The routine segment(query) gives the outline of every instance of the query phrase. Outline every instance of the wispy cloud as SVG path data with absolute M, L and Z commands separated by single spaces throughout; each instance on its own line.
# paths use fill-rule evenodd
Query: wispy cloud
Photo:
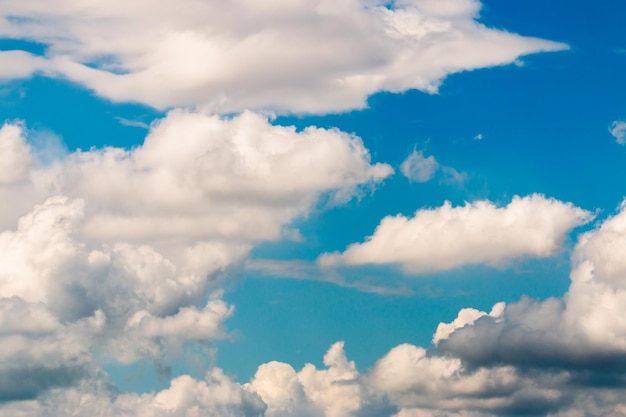
M 467 174 L 458 171 L 454 168 L 442 165 L 436 160 L 434 156 L 425 156 L 423 152 L 414 149 L 412 153 L 404 160 L 400 166 L 400 170 L 407 179 L 412 182 L 423 183 L 430 181 L 440 172 L 443 174 L 443 181 L 452 184 L 462 184 L 467 178 Z
M 414 295 L 414 291 L 406 286 L 400 286 L 394 287 L 382 284 L 385 281 L 390 281 L 381 277 L 370 276 L 368 277 L 359 276 L 359 278 L 354 280 L 347 280 L 345 275 L 336 269 L 326 268 L 322 268 L 315 262 L 296 260 L 256 259 L 249 259 L 245 264 L 245 270 L 251 273 L 250 278 L 260 277 L 267 277 L 283 279 L 290 279 L 327 282 L 346 288 L 353 288 L 363 292 L 379 294 L 380 295 L 409 296 Z
M 610 133 L 615 139 L 618 144 L 626 144 L 626 121 L 614 121 L 609 128 Z
M 149 129 L 151 127 L 146 123 L 141 121 L 135 120 L 131 120 L 118 116 L 114 117 L 118 122 L 124 126 L 141 128 L 145 129 Z

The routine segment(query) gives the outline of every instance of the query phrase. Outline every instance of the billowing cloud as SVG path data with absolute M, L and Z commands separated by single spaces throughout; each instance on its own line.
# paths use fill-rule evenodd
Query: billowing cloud
M 386 164 L 370 164 L 369 155 L 360 139 L 336 130 L 328 130 L 311 127 L 299 133 L 292 127 L 271 126 L 266 118 L 247 112 L 230 120 L 175 110 L 153 128 L 142 146 L 130 151 L 112 148 L 72 154 L 62 168 L 59 191 L 87 199 L 87 210 L 94 213 L 85 226 L 85 233 L 99 237 L 113 236 L 130 240 L 146 238 L 165 239 L 178 237 L 243 239 L 249 241 L 275 239 L 280 236 L 281 226 L 308 212 L 322 194 L 330 193 L 333 200 L 347 200 L 363 184 L 379 182 L 394 171 Z
M 566 235 L 572 228 L 590 221 L 593 217 L 590 213 L 575 206 L 535 194 L 527 197 L 515 197 L 506 207 L 498 207 L 488 201 L 479 201 L 456 207 L 447 202 L 439 208 L 417 210 L 412 219 L 401 215 L 384 217 L 373 234 L 363 243 L 352 244 L 343 253 L 323 254 L 318 261 L 323 265 L 398 264 L 411 273 L 418 273 L 447 270 L 465 265 L 478 264 L 496 265 L 511 259 L 521 257 L 546 257 L 554 254 L 559 248 Z
M 571 285 L 563 299 L 551 298 L 541 302 L 524 298 L 518 302 L 509 304 L 498 316 L 481 315 L 441 340 L 438 345 L 442 351 L 451 353 L 469 362 L 484 364 L 505 362 L 529 367 L 554 366 L 565 368 L 585 369 L 589 372 L 617 372 L 616 377 L 626 370 L 623 364 L 626 353 L 626 323 L 623 319 L 626 302 L 626 263 L 622 256 L 626 241 L 626 213 L 623 206 L 619 214 L 608 219 L 596 230 L 582 234 L 573 254 L 574 264 L 571 275 Z
M 614 121 L 609 128 L 609 131 L 615 139 L 618 144 L 626 144 L 626 121 Z
M 522 375 L 514 366 L 495 366 L 487 368 L 476 368 L 468 367 L 458 358 L 429 354 L 425 349 L 404 343 L 394 348 L 378 361 L 368 377 L 368 384 L 380 395 L 386 395 L 391 403 L 401 408 L 408 415 L 420 415 L 417 411 L 440 410 L 434 415 L 471 411 L 479 411 L 486 414 L 506 415 L 515 414 L 540 414 L 557 408 L 564 400 L 564 394 L 553 388 L 563 377 L 558 375 L 545 378 L 541 375 Z
M 264 117 L 248 112 L 230 119 L 175 110 L 152 128 L 143 145 L 131 150 L 108 148 L 72 153 L 64 160 L 51 166 L 31 169 L 29 188 L 21 188 L 22 200 L 34 193 L 32 205 L 52 192 L 83 199 L 86 205 L 87 216 L 83 234 L 100 239 L 118 239 L 151 242 L 176 238 L 199 239 L 222 238 L 247 241 L 275 239 L 281 235 L 281 227 L 298 216 L 305 215 L 323 194 L 330 194 L 330 199 L 337 202 L 348 200 L 363 184 L 375 184 L 394 172 L 387 164 L 371 164 L 368 152 L 359 138 L 339 131 L 310 127 L 299 133 L 292 127 L 273 126 Z M 26 147 L 23 136 L 18 138 L 18 126 L 6 126 L 3 130 L 8 139 L 2 140 L 18 150 L 7 156 L 5 176 L 18 174 L 24 178 L 28 169 L 28 153 L 17 146 Z M 9 193 L 11 189 L 5 187 L 0 191 Z
M 207 111 L 225 113 L 251 109 L 269 109 L 280 112 L 305 112 L 324 113 L 365 107 L 366 97 L 378 91 L 398 92 L 413 89 L 434 92 L 444 77 L 451 73 L 511 63 L 522 55 L 544 51 L 563 50 L 565 45 L 488 28 L 475 20 L 482 4 L 475 0 L 447 0 L 435 5 L 430 0 L 413 0 L 390 2 L 366 0 L 267 1 L 247 0 L 228 2 L 186 0 L 173 2 L 136 1 L 131 5 L 122 0 L 79 3 L 69 0 L 37 0 L 26 3 L 3 0 L 0 4 L 0 37 L 31 41 L 46 45 L 45 55 L 40 57 L 21 51 L 0 51 L 0 78 L 23 77 L 37 71 L 53 77 L 63 77 L 79 83 L 112 100 L 140 102 L 156 107 L 195 106 Z
M 81 417 L 106 417 L 111 416 L 132 417 L 256 417 L 263 415 L 265 405 L 258 395 L 246 389 L 226 376 L 221 369 L 216 368 L 206 373 L 205 379 L 200 380 L 187 376 L 181 376 L 172 380 L 169 387 L 161 391 L 143 394 L 129 393 L 118 394 L 106 381 L 96 379 L 86 381 L 68 389 L 55 389 L 41 396 L 39 401 L 11 403 L 0 409 L 0 417 L 21 416 L 43 417 L 51 415 L 71 415 Z
M 92 336 L 100 331 L 104 323 L 104 315 L 98 311 L 93 316 L 68 324 L 61 323 L 42 303 L 30 303 L 17 297 L 0 298 L 0 404 L 7 401 L 35 399 L 40 393 L 55 387 L 70 387 L 92 374 L 91 356 Z
M 180 354 L 189 342 L 206 345 L 227 335 L 222 323 L 232 315 L 235 308 L 221 300 L 220 277 L 225 270 L 242 261 L 256 242 L 280 239 L 287 225 L 300 216 L 306 216 L 323 198 L 327 205 L 345 202 L 365 187 L 372 187 L 394 171 L 386 164 L 373 164 L 360 139 L 336 130 L 309 128 L 298 133 L 293 127 L 273 127 L 266 118 L 247 112 L 237 117 L 221 118 L 175 110 L 153 127 L 142 145 L 130 150 L 111 148 L 78 151 L 42 165 L 27 140 L 23 124 L 6 124 L 0 131 L 0 179 L 0 195 L 5 202 L 15 198 L 15 205 L 4 205 L 0 217 L 0 312 L 0 401 L 24 401 L 40 398 L 55 390 L 66 390 L 96 378 L 103 362 L 132 363 L 140 359 L 161 360 Z M 170 411 L 145 407 L 144 415 L 165 415 Z M 231 415 L 259 415 L 257 407 L 242 413 L 238 407 Z M 226 409 L 211 405 L 214 415 L 228 415 Z M 201 384 L 182 378 L 174 386 Z M 211 390 L 232 400 L 219 386 Z M 162 403 L 163 394 L 145 403 Z M 200 404 L 185 410 L 193 416 Z M 11 382 L 17 378 L 24 383 L 18 387 Z
M 340 417 L 357 416 L 369 401 L 359 372 L 354 362 L 348 360 L 344 351 L 344 342 L 336 342 L 328 351 L 324 357 L 324 363 L 328 368 L 319 370 L 313 364 L 307 364 L 300 372 L 296 372 L 290 365 L 277 362 L 272 362 L 260 366 L 254 378 L 250 384 L 268 405 L 267 417 L 308 416 Z

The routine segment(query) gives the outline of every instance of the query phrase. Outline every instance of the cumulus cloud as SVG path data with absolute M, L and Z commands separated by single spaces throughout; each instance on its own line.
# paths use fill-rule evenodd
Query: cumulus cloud
M 7 124 L 1 129 L 0 194 L 4 202 L 16 197 L 15 207 L 1 211 L 0 259 L 0 401 L 21 401 L 19 409 L 29 410 L 27 400 L 36 402 L 30 415 L 49 415 L 52 405 L 40 405 L 49 392 L 58 392 L 59 399 L 71 394 L 77 386 L 97 379 L 102 362 L 131 363 L 140 359 L 165 360 L 180 353 L 190 343 L 205 345 L 227 335 L 222 323 L 232 315 L 235 308 L 221 300 L 220 277 L 225 270 L 242 261 L 256 242 L 280 239 L 289 222 L 306 215 L 322 200 L 337 204 L 374 185 L 394 171 L 386 164 L 373 164 L 360 139 L 336 130 L 309 128 L 298 133 L 293 127 L 272 127 L 267 118 L 248 112 L 232 118 L 214 117 L 177 110 L 152 126 L 144 144 L 130 150 L 110 148 L 79 151 L 43 164 L 35 155 L 37 151 L 27 144 L 27 132 L 22 124 Z M 206 383 L 184 379 L 173 381 L 172 394 L 127 399 L 136 405 L 146 403 L 144 409 L 123 405 L 107 402 L 102 415 L 124 415 L 122 410 L 134 409 L 129 415 L 170 415 L 170 410 L 154 406 L 176 400 L 187 387 L 206 397 L 206 404 L 171 406 L 182 415 L 196 415 L 205 405 L 212 415 L 259 415 L 263 406 L 259 399 L 237 401 L 232 413 L 229 408 L 235 394 L 226 393 L 227 378 L 219 375 Z M 81 405 L 83 415 L 97 415 Z M 12 382 L 17 378 L 24 383 L 18 387 Z M 224 407 L 216 399 L 222 394 Z
M 104 381 L 100 379 L 89 380 L 68 389 L 55 389 L 41 396 L 39 401 L 11 403 L 0 409 L 0 416 L 23 416 L 43 417 L 51 415 L 71 415 L 81 417 L 106 417 L 110 416 L 133 417 L 257 417 L 263 415 L 265 405 L 256 394 L 238 384 L 225 375 L 221 369 L 215 368 L 208 372 L 204 380 L 200 380 L 184 375 L 172 380 L 169 387 L 161 391 L 143 394 L 129 393 L 119 394 Z
M 440 410 L 433 415 L 447 415 L 451 412 L 479 411 L 485 414 L 507 415 L 514 414 L 540 414 L 555 408 L 562 403 L 564 395 L 550 386 L 553 381 L 542 381 L 541 377 L 520 374 L 513 366 L 495 366 L 488 368 L 469 368 L 458 358 L 434 355 L 421 348 L 405 343 L 394 348 L 378 361 L 368 377 L 368 384 L 380 395 L 385 394 L 392 403 L 401 409 L 399 415 L 428 415 L 429 411 Z
M 92 336 L 100 331 L 104 324 L 104 315 L 98 310 L 93 316 L 70 323 L 63 323 L 41 303 L 30 303 L 18 297 L 0 298 L 0 404 L 9 401 L 34 399 L 41 393 L 53 388 L 72 386 L 82 379 L 93 375 L 93 367 L 91 359 Z
M 410 345 L 399 345 L 380 359 L 369 375 L 370 384 L 401 408 L 396 416 L 480 415 L 526 414 L 560 416 L 624 416 L 623 391 L 626 382 L 624 362 L 626 358 L 626 328 L 624 321 L 626 263 L 622 255 L 626 242 L 626 208 L 623 204 L 619 212 L 606 220 L 594 230 L 581 235 L 572 256 L 571 286 L 564 297 L 538 301 L 525 298 L 507 305 L 498 302 L 489 314 L 470 308 L 461 310 L 453 322 L 440 324 L 433 338 L 436 350 L 429 351 Z
M 609 131 L 615 139 L 618 144 L 626 144 L 626 121 L 614 121 L 609 128 Z
M 622 319 L 626 302 L 626 286 L 624 282 L 626 267 L 622 254 L 626 243 L 626 213 L 623 206 L 618 214 L 608 219 L 597 229 L 582 235 L 573 253 L 573 265 L 570 288 L 562 299 L 552 298 L 540 302 L 524 298 L 518 302 L 509 304 L 498 317 L 480 315 L 438 342 L 439 349 L 453 354 L 471 363 L 483 364 L 504 362 L 531 367 L 548 366 L 586 370 L 588 378 L 596 372 L 611 374 L 618 372 L 609 378 L 618 377 L 624 370 L 623 362 L 626 357 L 626 322 Z
M 118 393 L 102 378 L 86 379 L 69 387 L 56 387 L 40 395 L 37 401 L 12 402 L 0 408 L 0 416 L 28 415 L 33 416 L 64 415 L 89 416 L 168 417 L 172 416 L 189 417 L 205 416 L 210 417 L 257 417 L 261 416 L 274 417 L 300 416 L 305 417 L 335 417 L 362 416 L 369 406 L 365 398 L 365 389 L 354 363 L 346 358 L 341 341 L 332 346 L 324 357 L 325 369 L 317 369 L 309 363 L 297 373 L 290 365 L 278 362 L 262 364 L 249 384 L 237 384 L 218 367 L 208 371 L 203 381 L 185 375 L 173 379 L 169 387 L 161 391 L 143 394 L 129 393 Z
M 487 315 L 487 313 L 471 308 L 464 308 L 459 313 L 457 317 L 450 323 L 439 323 L 432 340 L 434 345 L 440 341 L 448 338 L 450 334 L 457 330 L 473 323 L 480 318 Z M 505 308 L 505 303 L 501 302 L 493 306 L 492 310 L 488 315 L 496 319 L 500 319 Z
M 37 173 L 48 177 L 50 182 L 39 187 L 54 190 L 60 194 L 84 199 L 88 216 L 83 230 L 86 235 L 100 239 L 120 239 L 134 241 L 154 241 L 180 238 L 197 239 L 222 238 L 249 241 L 276 239 L 280 237 L 283 225 L 308 212 L 322 194 L 331 194 L 331 200 L 342 201 L 350 198 L 362 184 L 375 184 L 394 172 L 385 164 L 370 164 L 370 158 L 360 139 L 336 130 L 309 128 L 297 133 L 293 127 L 272 126 L 266 118 L 247 112 L 231 119 L 207 116 L 175 110 L 154 126 L 142 145 L 132 150 L 109 148 L 72 153 L 63 162 Z
M 66 78 L 79 83 L 112 100 L 141 102 L 155 107 L 196 106 L 207 111 L 225 113 L 251 109 L 270 109 L 281 112 L 307 112 L 324 113 L 364 107 L 367 96 L 378 91 L 399 92 L 414 88 L 434 93 L 444 76 L 453 73 L 515 62 L 520 55 L 565 49 L 566 45 L 488 28 L 475 20 L 482 4 L 475 0 L 446 0 L 437 5 L 425 0 L 397 1 L 390 6 L 388 2 L 364 0 L 268 1 L 247 0 L 227 3 L 212 1 L 152 2 L 94 1 L 84 5 L 68 0 L 16 2 L 4 0 L 1 4 L 0 36 L 46 44 L 45 56 L 35 56 L 23 51 L 0 52 L 0 77 L 9 78 L 23 77 L 37 71 L 49 76 Z
M 324 363 L 328 369 L 318 370 L 314 365 L 308 364 L 298 373 L 288 364 L 277 362 L 271 362 L 260 367 L 250 384 L 268 405 L 267 417 L 291 416 L 296 415 L 303 416 L 346 417 L 356 415 L 368 401 L 359 373 L 354 362 L 348 360 L 345 354 L 343 342 L 338 342 L 332 345 L 324 357 Z
M 387 164 L 370 164 L 370 157 L 360 138 L 339 131 L 310 127 L 299 133 L 292 127 L 272 126 L 265 117 L 247 111 L 233 119 L 175 110 L 152 128 L 143 145 L 131 150 L 108 148 L 74 152 L 61 162 L 30 171 L 30 191 L 40 200 L 51 192 L 83 199 L 86 205 L 87 217 L 83 233 L 95 238 L 153 242 L 182 236 L 191 239 L 223 238 L 247 241 L 275 239 L 281 236 L 282 226 L 299 216 L 305 215 L 322 195 L 330 195 L 331 201 L 340 202 L 349 199 L 365 184 L 375 184 L 394 172 Z M 19 135 L 19 126 L 10 126 L 3 130 L 12 135 L 6 142 L 14 143 L 15 152 L 8 154 L 4 176 L 15 175 L 25 176 L 28 171 L 28 155 L 24 137 Z M 0 192 L 11 192 L 3 188 Z
M 535 194 L 527 197 L 515 197 L 506 207 L 498 207 L 488 201 L 478 201 L 454 208 L 449 202 L 438 208 L 417 210 L 412 219 L 401 215 L 384 217 L 373 234 L 363 243 L 352 244 L 342 253 L 323 254 L 318 261 L 323 265 L 398 264 L 408 272 L 418 273 L 447 270 L 465 265 L 476 264 L 496 265 L 516 257 L 546 257 L 554 254 L 559 248 L 567 233 L 573 228 L 590 221 L 593 217 L 590 213 L 575 206 Z

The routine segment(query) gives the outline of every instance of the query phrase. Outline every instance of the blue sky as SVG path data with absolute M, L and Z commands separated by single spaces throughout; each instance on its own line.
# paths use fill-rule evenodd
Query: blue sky
M 625 166 L 626 158 L 626 38 L 622 26 L 626 5 L 616 0 L 591 5 L 581 2 L 499 2 L 490 0 L 314 1 L 168 2 L 30 1 L 19 4 L 0 1 L 0 199 L 0 399 L 0 415 L 161 416 L 372 416 L 389 417 L 527 415 L 626 416 L 624 360 L 626 356 L 626 262 Z

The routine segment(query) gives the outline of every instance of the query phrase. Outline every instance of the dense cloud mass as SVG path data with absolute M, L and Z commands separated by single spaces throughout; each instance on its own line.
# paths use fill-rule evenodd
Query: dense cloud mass
M 624 369 L 626 342 L 626 324 L 623 319 L 626 293 L 626 263 L 623 256 L 623 249 L 626 243 L 626 212 L 623 207 L 618 214 L 604 222 L 599 229 L 582 235 L 573 253 L 574 266 L 571 275 L 571 286 L 563 299 L 552 298 L 541 302 L 525 299 L 509 305 L 497 315 L 475 317 L 469 325 L 456 330 L 439 342 L 440 349 L 451 352 L 473 363 L 489 363 L 502 362 L 532 366 L 546 365 L 594 370 L 602 369 L 621 373 Z
M 1 190 L 6 199 L 18 192 L 32 208 L 17 218 L 18 206 L 4 208 L 2 222 L 7 225 L 0 235 L 0 375 L 0 415 L 67 415 L 70 410 L 78 416 L 325 416 L 376 416 L 501 415 L 567 413 L 577 408 L 619 414 L 618 389 L 626 383 L 620 365 L 626 357 L 626 326 L 621 322 L 626 265 L 620 255 L 626 236 L 624 210 L 604 222 L 599 228 L 581 235 L 573 253 L 572 287 L 563 299 L 497 304 L 489 314 L 465 308 L 452 323 L 441 323 L 433 336 L 433 350 L 406 344 L 395 347 L 364 374 L 346 356 L 341 342 L 332 346 L 324 358 L 325 370 L 309 364 L 297 372 L 288 363 L 263 363 L 249 384 L 236 383 L 217 368 L 209 368 L 205 381 L 183 375 L 172 379 L 170 388 L 147 394 L 118 393 L 101 368 L 102 361 L 127 364 L 146 359 L 160 361 L 179 355 L 189 342 L 205 346 L 228 335 L 223 323 L 235 310 L 220 298 L 220 273 L 241 261 L 256 242 L 281 238 L 289 222 L 310 212 L 321 197 L 336 204 L 383 180 L 394 171 L 386 164 L 373 164 L 360 139 L 336 130 L 279 128 L 253 112 L 227 119 L 176 110 L 152 126 L 144 144 L 131 150 L 111 148 L 78 151 L 49 165 L 39 165 L 21 124 L 7 124 L 0 131 L 4 152 L 2 161 L 5 180 Z M 447 253 L 435 264 L 496 263 L 517 256 L 548 256 L 556 251 L 569 229 L 592 219 L 590 212 L 535 194 L 499 208 L 487 202 L 420 211 L 388 237 L 402 238 L 414 226 L 439 225 L 438 230 L 461 239 L 460 250 Z M 497 253 L 486 237 L 501 236 Z M 413 262 L 420 252 L 410 252 L 402 262 Z M 384 221 L 366 244 L 376 240 Z M 256 227 L 246 226 L 251 215 Z
M 594 229 L 578 235 L 572 255 L 571 285 L 564 297 L 496 304 L 489 313 L 466 307 L 450 323 L 439 323 L 429 347 L 401 343 L 382 356 L 370 370 L 359 370 L 339 341 L 328 348 L 321 368 L 307 362 L 300 370 L 277 360 L 260 365 L 248 383 L 240 383 L 216 366 L 207 364 L 203 378 L 177 374 L 163 390 L 143 393 L 120 392 L 105 370 L 107 364 L 170 363 L 194 349 L 207 353 L 214 341 L 230 337 L 225 323 L 237 309 L 222 298 L 227 274 L 242 264 L 256 245 L 299 237 L 292 224 L 318 210 L 346 203 L 381 185 L 394 171 L 389 164 L 374 162 L 360 137 L 333 128 L 277 126 L 267 114 L 329 113 L 364 108 L 370 95 L 381 91 L 400 92 L 415 88 L 433 94 L 448 74 L 511 63 L 526 54 L 567 49 L 566 45 L 487 27 L 479 21 L 481 4 L 478 0 L 238 0 L 232 1 L 0 0 L 0 37 L 17 49 L 0 51 L 1 82 L 38 75 L 72 81 L 111 101 L 141 103 L 170 112 L 150 125 L 144 142 L 132 148 L 94 148 L 53 155 L 32 137 L 25 121 L 6 122 L 0 129 L 0 205 L 0 417 L 126 417 L 471 417 L 533 415 L 561 417 L 626 416 L 623 397 L 626 375 L 626 205 Z M 408 274 L 423 274 L 480 264 L 498 266 L 519 258 L 552 256 L 563 249 L 572 229 L 592 221 L 594 214 L 568 203 L 532 193 L 501 207 L 487 200 L 417 210 L 413 216 L 385 216 L 370 237 L 339 252 L 320 255 L 317 266 L 300 260 L 270 260 L 264 268 L 294 269 L 305 263 L 305 278 L 318 279 L 319 267 L 378 264 L 399 266 Z M 466 176 L 415 149 L 399 167 L 410 182 L 427 182 L 439 174 L 447 181 L 462 183 Z M 618 143 L 624 143 L 625 122 L 615 121 L 608 129 Z
M 322 198 L 330 205 L 345 202 L 365 187 L 372 187 L 394 171 L 386 164 L 373 164 L 360 139 L 336 130 L 309 128 L 299 133 L 290 127 L 276 127 L 257 114 L 247 113 L 228 119 L 175 110 L 153 126 L 143 145 L 130 150 L 108 148 L 74 152 L 55 162 L 41 166 L 26 139 L 27 130 L 22 124 L 6 124 L 0 131 L 0 178 L 4 179 L 0 191 L 3 201 L 16 200 L 16 205 L 3 205 L 0 220 L 4 230 L 0 235 L 0 375 L 0 400 L 5 401 L 35 399 L 51 390 L 74 389 L 75 385 L 101 379 L 100 360 L 129 364 L 141 359 L 160 360 L 180 353 L 187 343 L 206 344 L 227 335 L 221 323 L 233 314 L 234 308 L 221 300 L 220 273 L 243 259 L 256 242 L 282 238 L 286 226 L 299 216 L 306 216 Z M 210 382 L 197 389 L 222 390 Z M 192 383 L 183 378 L 171 387 Z M 227 415 L 218 406 L 214 415 Z M 162 415 L 155 410 L 145 415 Z
M 524 256 L 545 257 L 554 254 L 559 248 L 567 233 L 573 228 L 590 221 L 593 217 L 590 213 L 572 205 L 538 195 L 532 195 L 524 198 L 516 197 L 505 207 L 498 207 L 488 201 L 478 201 L 454 208 L 449 202 L 438 208 L 417 210 L 411 219 L 401 215 L 384 217 L 374 232 L 365 242 L 351 245 L 342 253 L 324 254 L 319 261 L 323 265 L 396 264 L 413 273 L 418 273 L 447 270 L 465 265 L 482 264 L 496 265 L 511 259 Z
M 24 2 L 5 0 L 0 2 L 0 36 L 39 43 L 47 46 L 43 57 L 19 50 L 0 52 L 0 78 L 26 77 L 36 72 L 77 82 L 112 100 L 141 102 L 159 108 L 178 106 L 196 106 L 202 110 L 220 113 L 262 108 L 287 113 L 324 113 L 365 107 L 366 97 L 378 91 L 398 92 L 413 89 L 434 92 L 445 75 L 467 70 L 511 63 L 522 55 L 544 51 L 563 50 L 565 45 L 488 28 L 476 21 L 481 4 L 475 0 L 457 0 L 438 3 L 430 0 L 404 0 L 391 3 L 375 0 L 286 0 L 272 1 L 244 0 L 228 2 L 187 0 L 181 1 L 105 1 L 39 0 Z

